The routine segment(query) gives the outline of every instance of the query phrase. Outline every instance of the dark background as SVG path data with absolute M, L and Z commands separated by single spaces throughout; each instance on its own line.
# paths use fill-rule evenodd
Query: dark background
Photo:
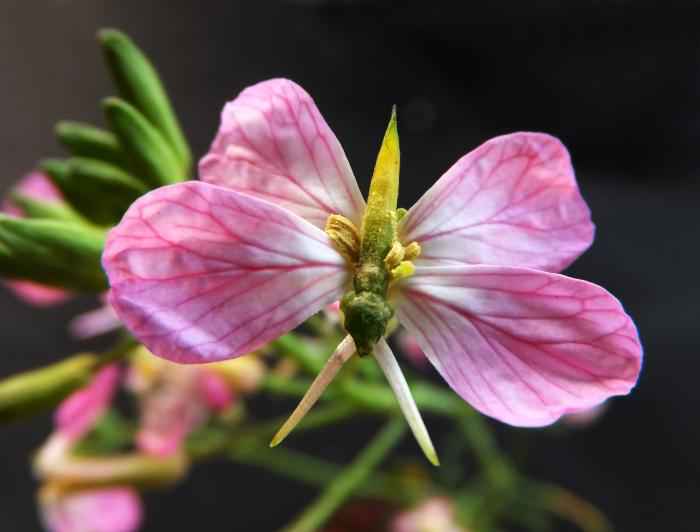
M 700 187 L 700 35 L 697 29 L 700 12 L 679 3 L 647 8 L 644 3 L 619 1 L 483 2 L 445 3 L 434 0 L 397 7 L 381 2 L 219 2 L 71 0 L 3 2 L 0 8 L 0 141 L 3 191 L 44 156 L 60 154 L 52 135 L 53 123 L 64 118 L 101 122 L 98 99 L 113 92 L 93 37 L 98 27 L 113 26 L 127 31 L 150 54 L 164 78 L 198 158 L 214 136 L 221 107 L 247 85 L 271 77 L 288 76 L 309 90 L 342 143 L 364 190 L 391 105 L 398 104 L 402 147 L 402 205 L 409 206 L 460 156 L 493 135 L 519 130 L 547 131 L 561 138 L 571 151 L 583 195 L 590 204 L 598 230 L 593 248 L 570 268 L 569 273 L 603 285 L 619 297 L 638 324 L 645 347 L 645 365 L 638 388 L 627 398 L 616 400 L 604 418 L 591 429 L 557 437 L 532 430 L 528 470 L 536 476 L 557 481 L 591 499 L 609 515 L 620 531 L 697 531 L 700 527 L 697 503 L 700 466 L 698 319 L 698 207 Z M 275 530 L 311 499 L 315 492 L 261 471 L 219 462 L 196 468 L 188 481 L 173 492 L 148 495 L 146 530 Z M 86 299 L 52 310 L 30 309 L 3 290 L 0 294 L 0 376 L 51 361 L 82 348 L 67 337 L 65 320 L 79 310 L 92 307 Z M 37 529 L 28 456 L 50 430 L 47 417 L 0 429 L 0 528 L 5 532 Z M 353 455 L 371 430 L 346 431 L 297 439 L 306 447 L 343 460 Z M 499 427 L 505 439 L 524 431 Z

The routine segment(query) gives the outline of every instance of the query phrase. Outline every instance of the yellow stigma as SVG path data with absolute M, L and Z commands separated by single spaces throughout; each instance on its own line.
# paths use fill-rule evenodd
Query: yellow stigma
M 371 182 L 368 199 L 367 216 L 371 216 L 369 211 L 373 209 L 388 212 L 394 212 L 397 208 L 399 181 L 400 159 L 399 141 L 397 125 L 396 107 L 394 106 L 377 158 Z
M 395 239 L 397 222 L 396 215 L 398 196 L 400 158 L 396 111 L 394 106 L 377 158 L 370 185 L 367 206 L 363 220 L 361 232 L 361 251 L 360 256 L 361 262 L 371 262 L 377 264 L 385 257 Z

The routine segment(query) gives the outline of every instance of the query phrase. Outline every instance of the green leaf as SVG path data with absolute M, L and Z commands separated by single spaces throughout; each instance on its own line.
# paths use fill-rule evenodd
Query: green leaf
M 177 156 L 182 171 L 187 175 L 191 165 L 191 153 L 167 94 L 155 69 L 144 53 L 138 48 L 128 36 L 114 29 L 103 29 L 98 34 L 107 64 L 122 97 L 139 110 L 162 134 Z
M 107 288 L 108 284 L 100 263 L 105 236 L 104 232 L 86 225 L 57 220 L 37 219 L 20 219 L 0 214 L 0 276 L 30 280 L 75 291 L 102 292 Z
M 67 395 L 86 384 L 89 380 L 94 369 L 98 364 L 98 357 L 91 354 L 80 354 L 42 368 L 17 374 L 0 381 L 0 421 L 5 422 L 29 415 L 47 408 L 53 407 Z
M 78 444 L 74 449 L 75 454 L 92 456 L 99 455 L 109 455 L 127 449 L 132 442 L 135 430 L 134 426 L 116 410 L 110 409 L 100 418 L 92 429 Z
M 89 220 L 99 225 L 113 225 L 119 221 L 128 207 L 140 196 L 148 191 L 147 187 L 141 182 L 127 173 L 113 165 L 98 160 L 79 158 L 71 158 L 66 162 L 67 166 L 66 180 L 62 183 L 58 184 L 67 200 L 75 209 Z
M 110 163 L 121 168 L 128 168 L 127 158 L 116 136 L 109 132 L 93 126 L 76 122 L 62 121 L 56 124 L 55 131 L 57 138 L 70 153 L 75 156 L 98 160 Z
M 103 100 L 103 108 L 108 122 L 127 152 L 135 167 L 139 172 L 138 178 L 151 187 L 156 187 L 183 181 L 186 177 L 175 154 L 160 132 L 147 120 L 145 116 L 134 107 L 123 100 L 113 97 Z

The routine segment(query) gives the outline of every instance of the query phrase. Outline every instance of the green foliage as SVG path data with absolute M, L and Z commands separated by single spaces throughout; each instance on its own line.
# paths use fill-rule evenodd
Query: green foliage
M 87 225 L 58 220 L 42 219 L 19 219 L 0 214 L 0 274 L 4 277 L 34 280 L 48 285 L 62 287 L 73 291 L 100 292 L 107 288 L 107 281 L 101 269 L 100 260 L 104 242 L 104 233 Z
M 138 172 L 137 176 L 145 183 L 153 187 L 174 183 L 185 180 L 186 176 L 183 171 L 176 155 L 161 133 L 154 127 L 140 111 L 125 101 L 118 98 L 108 98 L 103 101 L 103 108 L 107 121 L 127 151 L 135 168 Z
M 103 29 L 98 35 L 106 61 L 121 96 L 143 114 L 164 137 L 174 152 L 179 162 L 181 172 L 187 173 L 191 165 L 191 154 L 186 140 L 165 90 L 154 67 L 145 55 L 128 36 L 114 29 Z
M 66 121 L 60 121 L 55 128 L 55 134 L 59 141 L 72 155 L 106 162 L 121 168 L 128 167 L 126 155 L 116 136 L 112 133 L 88 124 Z
M 5 422 L 27 416 L 55 405 L 68 394 L 86 384 L 92 375 L 93 370 L 98 364 L 98 358 L 91 354 L 79 354 L 39 369 L 21 373 L 0 381 L 0 421 Z
M 95 224 L 108 226 L 117 223 L 130 204 L 147 191 L 147 187 L 141 182 L 116 166 L 99 160 L 76 157 L 64 161 L 54 160 L 44 161 L 41 166 L 60 190 L 66 199 L 76 211 Z

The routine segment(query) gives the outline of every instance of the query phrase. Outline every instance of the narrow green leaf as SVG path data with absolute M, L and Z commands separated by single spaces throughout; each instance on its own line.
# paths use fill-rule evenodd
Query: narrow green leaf
M 128 162 L 124 152 L 116 136 L 109 132 L 93 126 L 76 122 L 62 121 L 56 124 L 55 131 L 57 138 L 70 153 L 75 156 L 99 160 L 110 163 L 121 168 L 128 168 Z
M 93 223 L 106 226 L 113 225 L 119 221 L 128 207 L 141 195 L 147 192 L 148 188 L 139 180 L 112 164 L 98 160 L 76 157 L 64 161 L 50 160 L 43 161 L 40 165 L 58 187 L 68 203 L 80 214 Z
M 79 214 L 64 202 L 60 201 L 43 201 L 35 199 L 17 192 L 10 193 L 10 201 L 20 209 L 26 218 L 42 218 L 78 222 L 84 221 Z
M 101 161 L 81 158 L 73 158 L 68 160 L 68 174 L 71 185 L 66 197 L 75 208 L 88 219 L 100 225 L 113 225 L 119 221 L 128 207 L 140 196 L 147 192 L 147 187 L 140 181 L 115 166 Z
M 88 226 L 64 221 L 40 219 L 20 219 L 0 214 L 0 276 L 37 281 L 41 283 L 77 291 L 102 292 L 107 288 L 107 280 L 101 268 L 100 260 L 105 238 L 104 232 Z
M 103 100 L 103 108 L 108 122 L 127 152 L 139 172 L 138 178 L 151 187 L 156 187 L 183 181 L 186 177 L 175 154 L 160 132 L 148 121 L 144 115 L 131 105 L 121 99 L 112 97 Z
M 0 381 L 0 422 L 4 422 L 27 416 L 47 408 L 53 407 L 68 394 L 86 384 L 99 361 L 97 356 L 90 354 L 79 354 L 42 368 L 28 371 L 8 377 Z
M 143 113 L 146 117 L 162 134 L 174 151 L 180 163 L 182 171 L 187 175 L 191 165 L 191 154 L 186 140 L 162 83 L 155 69 L 146 56 L 126 34 L 113 29 L 103 29 L 98 34 L 107 64 L 122 97 Z

